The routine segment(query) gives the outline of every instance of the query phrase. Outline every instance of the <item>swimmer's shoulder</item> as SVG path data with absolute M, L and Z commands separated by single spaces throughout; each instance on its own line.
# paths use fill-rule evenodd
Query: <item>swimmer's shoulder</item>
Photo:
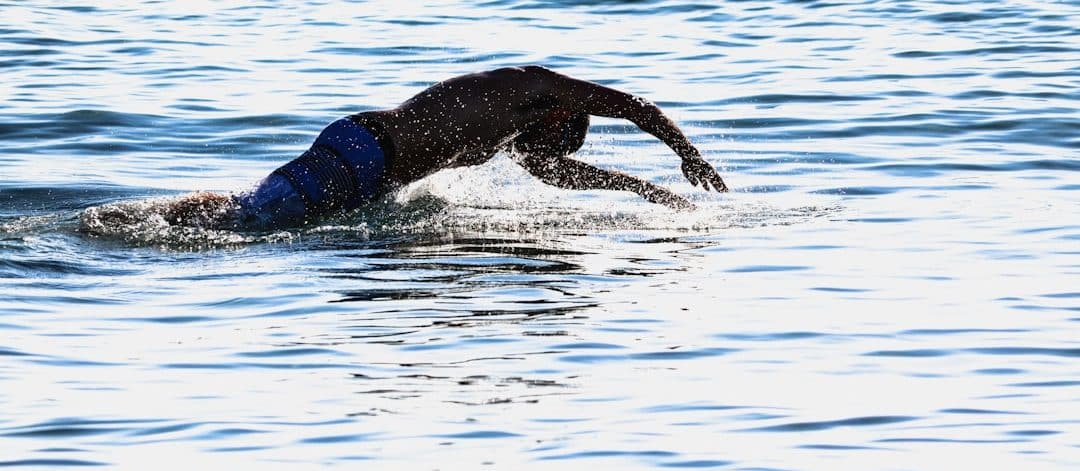
M 396 109 L 388 110 L 372 110 L 355 113 L 347 116 L 349 119 L 355 123 L 368 128 L 377 128 L 396 127 L 396 118 L 398 114 Z
M 400 128 L 400 124 L 397 120 L 397 114 L 395 110 L 374 110 L 356 113 L 348 116 L 348 119 L 366 129 L 373 135 L 380 146 L 384 154 L 384 158 L 388 161 L 392 161 L 397 151 L 397 143 L 396 130 Z
M 522 91 L 531 95 L 537 93 L 545 94 L 554 92 L 566 76 L 540 65 L 535 64 L 494 69 L 480 74 L 489 83 L 489 87 L 507 90 L 515 90 Z

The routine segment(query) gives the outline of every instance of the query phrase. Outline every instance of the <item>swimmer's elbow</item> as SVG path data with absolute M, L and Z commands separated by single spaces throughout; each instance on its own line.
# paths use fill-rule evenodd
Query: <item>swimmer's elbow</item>
M 528 73 L 535 74 L 543 74 L 541 75 L 555 74 L 555 72 L 548 68 L 541 65 L 532 64 L 532 65 L 521 66 L 521 70 L 522 70 Z
M 560 84 L 562 80 L 568 78 L 544 66 L 534 64 L 532 65 L 527 65 L 517 68 L 530 80 L 537 81 L 544 84 L 548 87 L 556 87 Z
M 626 114 L 623 117 L 640 126 L 643 124 L 651 122 L 659 116 L 663 116 L 663 113 L 659 106 L 644 98 L 635 96 L 631 98 L 627 108 L 622 111 Z
M 519 81 L 523 80 L 534 81 L 539 81 L 542 83 L 554 83 L 554 79 L 560 75 L 556 72 L 541 65 L 532 65 L 505 67 L 490 71 L 488 74 L 495 76 L 502 76 L 508 79 Z

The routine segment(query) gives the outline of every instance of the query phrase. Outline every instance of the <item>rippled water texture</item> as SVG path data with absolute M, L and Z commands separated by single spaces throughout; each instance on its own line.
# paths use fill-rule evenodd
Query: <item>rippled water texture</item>
M 1080 469 L 1080 160 L 1080 6 L 1074 1 L 920 2 L 916 1 L 634 2 L 495 0 L 484 2 L 313 2 L 0 2 L 0 462 L 0 466 L 54 468 L 89 464 L 128 469 L 317 468 L 332 465 L 414 469 L 708 468 L 770 470 Z M 597 119 L 579 158 L 669 185 L 702 208 L 678 215 L 624 193 L 566 191 L 545 187 L 502 156 L 482 167 L 441 173 L 356 213 L 299 230 L 268 234 L 178 229 L 160 219 L 161 202 L 193 190 L 240 190 L 305 149 L 321 127 L 345 113 L 393 106 L 435 81 L 475 70 L 533 62 L 649 97 L 671 113 L 735 191 L 709 196 L 682 181 L 677 160 L 662 144 L 625 122 Z

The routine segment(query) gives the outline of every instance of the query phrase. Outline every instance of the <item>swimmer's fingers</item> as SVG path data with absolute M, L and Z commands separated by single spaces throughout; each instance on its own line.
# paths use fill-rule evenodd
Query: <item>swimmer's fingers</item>
M 683 172 L 684 176 L 692 186 L 697 186 L 699 182 L 696 177 L 696 173 L 694 169 L 690 159 L 684 159 L 681 167 Z
M 699 182 L 698 181 L 698 180 L 691 175 L 686 175 L 686 177 L 689 183 L 693 186 L 697 186 Z
M 718 174 L 714 174 L 711 180 L 712 187 L 718 192 L 728 192 L 729 190 L 722 178 Z
M 700 183 L 704 191 L 710 191 L 710 187 L 717 192 L 722 192 L 727 191 L 727 187 L 720 176 L 712 166 L 702 158 L 697 156 L 684 158 L 682 168 L 684 175 L 691 184 L 695 186 Z
M 674 210 L 682 212 L 686 212 L 695 210 L 696 206 L 688 200 L 681 196 L 665 188 L 647 183 L 639 192 L 647 201 L 664 205 Z
M 680 212 L 690 212 L 697 209 L 696 205 L 695 205 L 688 200 L 676 194 L 670 193 L 653 201 L 653 202 L 662 204 L 673 210 Z
M 715 189 L 717 184 L 713 183 L 713 178 L 711 178 L 706 177 L 701 179 L 701 189 L 706 191 L 707 192 L 711 184 L 714 189 Z
M 680 212 L 691 212 L 697 210 L 697 206 L 685 199 L 681 199 L 681 200 L 668 206 L 673 209 Z

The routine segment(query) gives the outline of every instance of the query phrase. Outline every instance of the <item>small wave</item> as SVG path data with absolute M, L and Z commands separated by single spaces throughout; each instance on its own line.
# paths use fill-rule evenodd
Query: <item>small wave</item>
M 916 50 L 894 53 L 893 56 L 900 58 L 931 58 L 955 56 L 971 56 L 999 54 L 1011 54 L 1029 56 L 1041 56 L 1060 53 L 1074 53 L 1078 50 L 1070 47 L 1050 46 L 1010 45 L 1012 46 L 1002 46 L 956 50 L 936 51 Z
M 181 249 L 193 249 L 238 246 L 259 242 L 285 242 L 295 240 L 295 235 L 286 231 L 264 234 L 247 234 L 230 230 L 172 224 L 165 217 L 170 204 L 179 200 L 178 196 L 119 202 L 88 208 L 79 216 L 79 231 L 88 236 L 121 241 L 136 245 L 158 246 Z
M 750 429 L 752 431 L 779 432 L 804 432 L 819 431 L 842 427 L 858 427 L 884 425 L 910 421 L 919 419 L 918 417 L 908 416 L 865 416 L 838 420 L 814 422 L 796 422 Z
M 997 163 L 987 163 L 937 162 L 928 164 L 916 163 L 893 163 L 873 165 L 864 168 L 868 170 L 883 172 L 901 176 L 932 176 L 954 172 L 1017 172 L 1038 170 L 1051 171 L 1080 171 L 1080 163 L 1075 160 L 1059 159 L 1037 159 L 1039 160 L 1016 161 Z
M 0 138 L 11 141 L 53 139 L 69 139 L 73 136 L 90 135 L 97 135 L 116 128 L 155 128 L 161 126 L 168 118 L 158 115 L 91 109 L 82 109 L 59 113 L 42 113 L 28 118 L 22 117 L 17 120 L 5 120 L 0 126 Z
M 980 348 L 944 349 L 918 349 L 896 350 L 881 350 L 864 353 L 865 356 L 914 358 L 939 357 L 967 353 L 971 353 L 983 355 L 1028 356 L 1075 357 L 1080 357 L 1080 348 L 1051 348 L 1029 347 L 984 347 Z
M 705 205 L 693 213 L 675 213 L 663 208 L 642 208 L 646 203 L 602 210 L 558 207 L 521 208 L 457 205 L 429 194 L 401 204 L 386 202 L 372 205 L 346 216 L 330 218 L 321 224 L 288 231 L 256 233 L 173 225 L 164 218 L 165 208 L 172 198 L 115 203 L 87 209 L 80 217 L 80 231 L 90 236 L 118 240 L 137 245 L 157 245 L 179 249 L 239 246 L 260 243 L 294 242 L 313 236 L 326 240 L 338 238 L 366 240 L 404 235 L 473 234 L 526 234 L 537 237 L 572 232 L 657 231 L 696 232 L 732 228 L 749 228 L 806 221 L 834 212 L 836 208 L 806 207 L 784 209 L 763 205 L 741 207 L 733 205 Z
M 703 103 L 707 105 L 724 106 L 738 104 L 744 104 L 773 105 L 799 103 L 825 103 L 848 102 L 859 102 L 881 100 L 882 98 L 873 96 L 828 94 L 762 94 L 755 95 L 714 100 Z
M 966 12 L 948 12 L 935 14 L 924 17 L 924 19 L 934 22 L 945 23 L 961 23 L 990 20 L 998 20 L 1002 18 L 1002 11 L 993 9 L 989 9 L 980 13 Z
M 282 114 L 237 115 L 218 115 L 196 119 L 187 119 L 161 115 L 112 111 L 101 109 L 80 109 L 59 113 L 43 113 L 0 117 L 0 139 L 11 142 L 34 142 L 33 146 L 25 146 L 19 151 L 27 153 L 78 153 L 97 152 L 109 155 L 134 151 L 151 151 L 157 153 L 189 153 L 192 140 L 208 146 L 202 151 L 227 155 L 235 154 L 241 146 L 264 145 L 268 142 L 288 142 L 299 140 L 300 136 L 293 137 L 287 129 L 318 126 L 318 121 L 307 117 Z M 169 107 L 178 109 L 205 107 L 202 112 L 218 110 L 203 103 L 186 104 L 182 102 Z M 269 138 L 260 132 L 259 128 L 274 128 L 274 137 Z M 155 133 L 161 129 L 173 130 L 167 138 Z
M 72 459 L 24 459 L 22 460 L 0 461 L 0 467 L 36 467 L 49 468 L 62 467 L 85 466 L 105 466 L 109 463 L 95 461 Z
M 26 186 L 6 187 L 0 183 L 0 216 L 11 215 L 22 215 L 45 211 L 53 212 L 74 210 L 105 203 L 120 198 L 134 197 L 147 194 L 147 190 L 131 187 L 95 183 L 91 184 L 52 186 Z M 35 221 L 35 218 L 24 218 L 23 224 Z M 0 227 L 4 227 L 4 223 L 0 223 Z
M 58 228 L 68 218 L 64 215 L 56 213 L 50 214 L 18 217 L 8 220 L 0 220 L 0 240 L 11 238 L 16 238 L 28 234 L 47 232 Z
M 466 54 L 469 52 L 466 48 L 402 45 L 398 46 L 344 46 L 326 47 L 318 48 L 312 51 L 314 53 L 320 53 L 343 55 L 351 57 L 362 56 L 413 56 L 425 54 L 458 55 Z

